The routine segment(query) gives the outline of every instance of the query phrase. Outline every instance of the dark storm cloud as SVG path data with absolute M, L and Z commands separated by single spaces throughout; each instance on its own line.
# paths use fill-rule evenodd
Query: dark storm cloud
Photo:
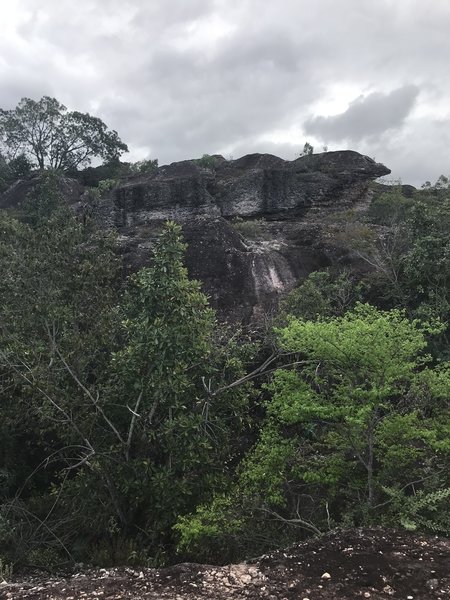
M 439 169 L 446 171 L 446 141 L 429 122 L 440 120 L 442 129 L 448 128 L 450 85 L 445 77 L 450 53 L 450 3 L 438 2 L 379 0 L 316 0 L 312 2 L 281 0 L 277 3 L 258 0 L 82 0 L 74 5 L 73 0 L 17 0 L 3 7 L 0 28 L 0 107 L 13 107 L 22 96 L 38 98 L 44 94 L 55 96 L 68 107 L 98 115 L 127 142 L 134 160 L 150 154 L 162 163 L 219 151 L 236 156 L 247 151 L 276 152 L 292 159 L 307 139 L 318 148 L 326 142 L 335 150 L 337 144 L 364 152 L 387 164 L 399 176 L 411 174 L 403 157 L 408 156 L 408 164 L 420 164 L 421 148 L 433 149 Z M 424 173 L 415 175 L 423 179 L 430 178 Z
M 413 107 L 419 91 L 415 85 L 407 85 L 387 94 L 376 92 L 358 98 L 351 103 L 346 111 L 340 114 L 327 117 L 320 116 L 307 119 L 304 124 L 305 133 L 315 135 L 330 141 L 341 141 L 345 140 L 358 141 L 370 137 L 376 137 L 391 129 L 400 127 L 403 123 Z

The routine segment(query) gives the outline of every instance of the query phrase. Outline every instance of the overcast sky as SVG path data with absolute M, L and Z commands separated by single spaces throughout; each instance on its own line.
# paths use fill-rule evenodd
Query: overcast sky
M 22 96 L 38 99 L 44 95 L 54 96 L 69 108 L 101 117 L 109 127 L 116 129 L 132 151 L 125 159 L 159 158 L 160 164 L 215 153 L 236 157 L 251 152 L 269 152 L 292 160 L 308 140 L 318 151 L 325 145 L 331 150 L 349 148 L 369 155 L 392 169 L 392 177 L 416 185 L 450 172 L 450 0 L 237 0 L 34 0 L 11 0 L 2 4 L 0 23 L 0 108 L 13 108 Z

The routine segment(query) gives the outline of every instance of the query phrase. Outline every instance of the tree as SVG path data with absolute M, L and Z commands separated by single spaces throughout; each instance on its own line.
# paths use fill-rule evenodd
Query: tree
M 9 110 L 0 109 L 0 147 L 9 158 L 13 159 L 22 154 L 33 161 L 40 169 L 49 168 L 67 170 L 89 165 L 92 159 L 97 157 L 107 161 L 113 160 L 128 150 L 127 146 L 121 141 L 116 131 L 110 131 L 101 120 L 88 114 L 75 111 L 68 112 L 66 107 L 53 98 L 45 96 L 38 101 L 23 97 L 15 109 Z
M 305 142 L 302 152 L 300 153 L 300 157 L 311 155 L 314 153 L 314 148 L 309 142 Z
M 226 385 L 244 374 L 242 362 L 232 343 L 224 343 L 198 282 L 190 281 L 182 261 L 184 249 L 179 226 L 168 223 L 155 247 L 151 265 L 121 283 L 112 237 L 96 231 L 91 223 L 79 223 L 58 194 L 57 173 L 45 174 L 43 188 L 22 207 L 19 219 L 0 213 L 0 269 L 2 273 L 0 336 L 0 452 L 2 459 L 0 486 L 0 547 L 9 549 L 11 558 L 28 560 L 29 551 L 50 547 L 59 554 L 83 557 L 87 553 L 99 563 L 129 560 L 132 553 L 143 563 L 150 556 L 158 562 L 173 551 L 172 527 L 178 514 L 185 514 L 210 497 L 212 487 L 224 488 L 229 477 L 230 463 L 236 451 L 236 439 L 246 424 L 247 388 L 228 390 Z M 219 386 L 225 388 L 218 398 L 209 391 Z
M 224 496 L 218 494 L 211 505 L 200 507 L 194 515 L 180 520 L 178 527 L 182 546 L 195 549 L 231 536 L 245 538 L 250 532 L 265 531 L 265 539 L 257 551 L 286 542 L 286 530 L 291 528 L 291 541 L 297 537 L 295 530 L 317 533 L 336 524 L 406 523 L 407 515 L 398 513 L 399 497 L 411 497 L 419 494 L 420 502 L 410 504 L 414 525 L 445 532 L 450 525 L 449 511 L 445 507 L 450 491 L 448 468 L 450 456 L 448 399 L 450 392 L 450 371 L 447 365 L 434 367 L 426 352 L 428 335 L 439 331 L 443 326 L 410 321 L 398 310 L 382 312 L 369 305 L 360 304 L 344 315 L 311 321 L 292 318 L 289 324 L 277 332 L 282 350 L 298 353 L 296 363 L 289 368 L 279 369 L 268 389 L 272 393 L 266 404 L 266 415 L 258 441 L 241 465 L 235 487 Z M 434 517 L 422 519 L 418 513 L 427 506 Z
M 305 319 L 314 319 L 318 317 L 341 315 L 354 306 L 357 300 L 361 300 L 362 294 L 362 286 L 353 280 L 348 270 L 337 273 L 328 270 L 312 272 L 300 285 L 292 290 L 281 302 L 281 319 L 285 319 L 287 315 Z
M 112 357 L 108 380 L 102 387 L 100 399 L 109 418 L 117 430 L 115 452 L 107 444 L 102 462 L 116 488 L 116 500 L 110 511 L 123 535 L 146 530 L 142 545 L 161 557 L 173 551 L 173 526 L 178 515 L 186 513 L 210 496 L 212 487 L 221 487 L 227 479 L 228 463 L 235 450 L 236 438 L 243 426 L 248 394 L 245 385 L 239 390 L 226 391 L 218 398 L 210 398 L 207 381 L 221 386 L 243 374 L 242 363 L 232 344 L 217 344 L 217 324 L 199 283 L 189 279 L 183 263 L 184 245 L 181 238 L 181 227 L 170 221 L 165 226 L 157 243 L 150 267 L 142 269 L 130 278 L 119 312 L 122 318 L 124 344 Z M 91 501 L 89 512 L 94 515 L 105 506 L 105 496 L 96 510 Z M 88 482 L 95 478 L 95 473 L 83 472 L 83 478 Z
M 14 217 L 6 211 L 0 211 L 0 270 L 3 276 L 0 291 L 1 318 L 0 323 L 0 452 L 2 459 L 0 498 L 0 545 L 3 551 L 9 551 L 12 559 L 24 559 L 41 545 L 68 556 L 66 543 L 73 537 L 75 529 L 70 530 L 71 519 L 67 519 L 64 533 L 59 528 L 63 521 L 57 507 L 50 512 L 52 488 L 82 468 L 83 461 L 91 455 L 89 427 L 98 427 L 99 410 L 87 404 L 88 399 L 63 364 L 70 364 L 73 373 L 82 382 L 96 381 L 108 365 L 118 325 L 115 312 L 120 284 L 113 237 L 77 220 L 60 194 L 56 173 L 50 172 L 42 176 L 38 186 Z M 46 525 L 39 525 L 44 518 Z
M 13 159 L 9 160 L 5 159 L 0 153 L 0 193 L 9 187 L 14 182 L 18 179 L 26 176 L 30 173 L 32 166 L 30 162 L 25 155 L 19 155 Z

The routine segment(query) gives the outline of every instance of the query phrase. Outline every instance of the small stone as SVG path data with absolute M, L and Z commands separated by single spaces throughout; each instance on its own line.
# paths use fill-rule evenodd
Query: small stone
M 365 598 L 370 598 L 371 596 L 372 595 L 368 592 L 365 592 L 364 595 Z
M 143 577 L 144 579 L 144 573 L 141 571 L 138 576 L 138 578 L 142 579 Z
M 407 600 L 413 600 L 413 596 L 409 595 L 408 597 L 407 595 Z
M 322 579 L 326 580 L 331 579 L 331 575 L 327 572 L 326 572 L 322 574 L 321 579 Z
M 427 587 L 432 590 L 436 589 L 438 587 L 439 583 L 438 579 L 431 579 L 426 582 Z

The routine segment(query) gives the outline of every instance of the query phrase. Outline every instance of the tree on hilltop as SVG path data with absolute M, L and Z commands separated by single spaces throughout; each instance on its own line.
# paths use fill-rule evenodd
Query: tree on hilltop
M 101 119 L 76 111 L 70 111 L 56 99 L 45 96 L 38 101 L 23 97 L 15 109 L 9 110 L 0 109 L 0 150 L 11 160 L 23 154 L 41 169 L 48 168 L 67 170 L 89 165 L 92 159 L 98 157 L 106 161 L 116 158 L 129 149 L 120 139 L 116 131 L 108 129 Z

